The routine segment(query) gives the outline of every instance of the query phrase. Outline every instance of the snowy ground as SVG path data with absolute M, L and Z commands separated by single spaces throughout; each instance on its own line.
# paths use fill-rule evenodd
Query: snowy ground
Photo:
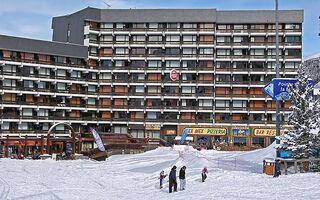
M 49 160 L 41 161 L 0 159 L 0 199 L 102 199 L 143 199 L 161 200 L 172 199 L 241 199 L 245 200 L 252 199 L 320 199 L 320 173 L 311 173 L 283 176 L 276 178 L 262 174 L 262 162 L 263 158 L 274 156 L 274 150 L 272 146 L 266 149 L 249 152 L 220 152 L 211 150 L 198 152 L 194 150 L 185 151 L 185 147 L 167 148 L 161 148 L 141 154 L 112 156 L 106 162 L 99 162 L 86 160 L 68 161 L 53 161 Z M 163 189 L 159 190 L 159 172 L 164 169 L 167 175 L 173 165 L 177 165 L 177 176 L 181 166 L 186 165 L 187 189 L 176 193 L 169 194 L 167 178 Z M 206 182 L 202 184 L 200 172 L 204 165 L 208 166 L 209 174 Z

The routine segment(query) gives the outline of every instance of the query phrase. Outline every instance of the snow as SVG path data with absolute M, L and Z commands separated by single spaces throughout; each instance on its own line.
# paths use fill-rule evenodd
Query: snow
M 209 150 L 197 151 L 186 146 L 163 147 L 141 154 L 112 156 L 103 162 L 88 160 L 62 161 L 42 160 L 22 160 L 0 159 L 0 199 L 112 199 L 154 199 L 211 199 L 292 199 L 320 199 L 320 185 L 318 184 L 320 173 L 308 173 L 283 176 L 276 178 L 262 174 L 262 159 L 274 159 L 275 154 L 274 143 L 267 148 L 248 152 L 228 152 Z M 178 183 L 178 193 L 168 194 L 168 178 L 164 179 L 164 189 L 159 190 L 159 174 L 162 169 L 168 175 L 173 165 L 177 165 L 177 175 L 182 166 L 186 165 L 186 190 L 180 192 Z M 204 166 L 208 167 L 208 177 L 205 183 L 201 182 L 201 171 Z

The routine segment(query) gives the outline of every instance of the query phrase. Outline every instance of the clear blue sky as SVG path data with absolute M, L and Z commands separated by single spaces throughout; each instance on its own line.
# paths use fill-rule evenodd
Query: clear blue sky
M 89 6 L 99 8 L 107 8 L 105 2 L 111 5 L 111 8 L 198 8 L 215 8 L 218 10 L 229 10 L 274 9 L 275 4 L 273 0 L 0 0 L 0 34 L 4 34 L 16 36 L 29 37 L 38 39 L 51 40 L 52 35 L 51 24 L 51 17 L 69 14 Z M 320 0 L 279 0 L 279 9 L 304 9 L 303 40 L 303 52 L 304 56 L 308 56 L 320 52 L 320 36 L 318 36 L 319 28 L 320 4 Z

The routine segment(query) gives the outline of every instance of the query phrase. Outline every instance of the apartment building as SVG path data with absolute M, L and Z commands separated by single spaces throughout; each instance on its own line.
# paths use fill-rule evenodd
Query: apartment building
M 42 123 L 53 123 L 61 120 L 70 122 L 78 134 L 88 132 L 88 126 L 95 127 L 99 132 L 131 134 L 135 138 L 162 138 L 171 143 L 186 131 L 193 141 L 210 147 L 217 143 L 224 143 L 230 146 L 265 147 L 275 139 L 275 102 L 262 92 L 262 88 L 275 77 L 275 19 L 273 10 L 223 11 L 212 9 L 98 9 L 89 7 L 78 12 L 66 16 L 54 17 L 52 24 L 54 42 L 47 42 L 52 45 L 65 46 L 69 50 L 58 55 L 66 58 L 62 61 L 51 59 L 57 49 L 49 47 L 37 52 L 33 49 L 21 50 L 21 52 L 34 52 L 34 61 L 30 62 L 25 61 L 29 56 L 22 57 L 17 64 L 10 54 L 10 63 L 7 59 L 7 49 L 17 51 L 11 48 L 3 48 L 0 57 L 2 65 L 2 107 L 3 116 L 10 110 L 16 116 L 13 122 L 10 117 L 2 117 L 1 135 L 12 134 L 20 134 L 15 130 L 11 130 L 12 123 L 21 126 L 28 126 L 28 134 L 37 134 Z M 301 62 L 303 10 L 281 10 L 279 31 L 280 51 L 280 77 L 295 77 L 297 68 Z M 289 111 L 290 102 L 281 102 L 282 120 L 285 128 L 286 115 Z M 34 100 L 46 96 L 49 103 L 55 100 L 56 104 L 42 108 L 42 102 Z M 51 56 L 48 64 L 41 63 L 39 53 Z M 47 112 L 45 122 L 35 118 L 42 112 Z M 16 65 L 16 70 L 7 76 L 9 65 Z M 15 102 L 15 107 L 7 103 L 8 98 Z M 39 74 L 43 69 L 49 69 L 44 76 Z M 17 84 L 7 83 L 14 80 Z M 70 50 L 77 45 L 75 50 Z

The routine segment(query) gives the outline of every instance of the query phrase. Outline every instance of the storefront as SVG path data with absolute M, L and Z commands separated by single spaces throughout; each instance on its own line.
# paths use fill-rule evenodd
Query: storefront
M 232 140 L 231 138 L 230 142 L 232 145 L 233 146 L 243 147 L 244 146 L 248 146 L 250 140 L 249 135 L 249 129 L 247 128 L 232 128 L 231 130 L 231 134 Z
M 146 124 L 145 129 L 145 138 L 160 138 L 160 133 L 161 125 L 159 124 Z
M 164 136 L 164 140 L 166 140 L 168 144 L 175 144 L 175 138 L 177 134 L 177 132 L 176 127 L 165 127 L 163 132 Z
M 228 140 L 227 133 L 227 128 L 217 127 L 198 127 L 182 126 L 184 127 L 179 127 L 179 135 L 182 135 L 184 131 L 189 137 L 193 137 L 193 140 L 195 144 L 207 147 L 208 148 L 213 148 L 219 141 L 219 143 L 225 140 L 229 141 Z
M 275 140 L 276 133 L 276 129 L 264 128 L 253 128 L 253 133 L 251 146 L 254 147 L 266 147 L 273 143 Z M 283 135 L 284 133 L 284 131 L 282 130 L 280 130 L 280 134 Z

